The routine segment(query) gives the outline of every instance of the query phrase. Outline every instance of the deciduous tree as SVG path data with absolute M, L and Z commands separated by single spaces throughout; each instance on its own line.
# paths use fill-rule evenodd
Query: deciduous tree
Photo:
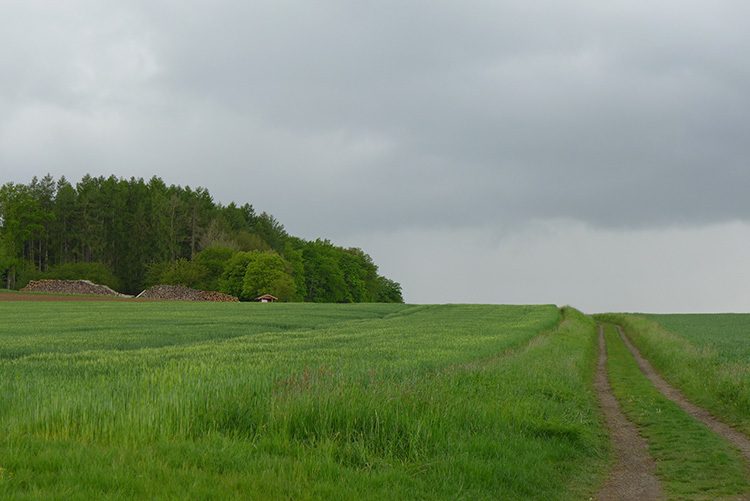
M 270 294 L 283 301 L 292 301 L 295 297 L 296 287 L 291 275 L 291 270 L 287 262 L 279 255 L 275 253 L 254 251 L 250 252 L 243 283 L 243 289 L 241 299 L 249 300 L 265 294 Z

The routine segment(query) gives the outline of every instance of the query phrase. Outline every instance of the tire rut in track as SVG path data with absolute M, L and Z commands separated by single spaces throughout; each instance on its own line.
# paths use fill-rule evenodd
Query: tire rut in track
M 718 420 L 706 410 L 689 402 L 680 391 L 672 386 L 663 379 L 651 365 L 630 342 L 623 332 L 620 326 L 617 326 L 620 336 L 636 360 L 641 371 L 665 397 L 673 401 L 685 411 L 714 432 L 727 440 L 738 448 L 745 459 L 750 465 L 750 440 L 747 436 Z
M 612 441 L 616 461 L 603 487 L 594 498 L 600 501 L 661 500 L 666 498 L 656 473 L 656 461 L 649 455 L 647 442 L 639 434 L 636 425 L 628 420 L 622 411 L 619 403 L 612 393 L 606 371 L 607 356 L 604 335 L 604 327 L 599 325 L 599 353 L 595 381 L 595 387 Z

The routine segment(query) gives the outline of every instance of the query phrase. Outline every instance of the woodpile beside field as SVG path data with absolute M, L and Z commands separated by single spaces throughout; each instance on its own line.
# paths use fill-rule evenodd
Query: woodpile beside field
M 20 291 L 25 292 L 42 292 L 60 294 L 102 296 L 126 298 L 132 298 L 133 296 L 122 294 L 104 285 L 99 285 L 87 280 L 41 280 L 31 282 Z M 238 298 L 230 295 L 212 291 L 196 290 L 185 286 L 159 285 L 143 291 L 136 297 L 143 298 L 179 301 L 239 302 Z
M 237 297 L 222 293 L 213 291 L 203 291 L 199 291 L 206 301 L 221 302 L 239 302 L 239 299 Z
M 239 302 L 238 298 L 233 296 L 217 292 L 209 291 L 202 291 L 183 286 L 165 285 L 159 285 L 143 291 L 136 297 L 141 298 L 147 298 L 167 300 L 186 301 L 202 301 L 225 302 Z
M 140 298 L 147 298 L 167 300 L 194 301 L 205 301 L 205 298 L 201 295 L 199 291 L 184 286 L 166 285 L 159 285 L 143 291 L 135 297 Z
M 25 287 L 20 290 L 23 292 L 42 292 L 62 294 L 73 294 L 103 296 L 124 297 L 133 297 L 115 291 L 109 287 L 103 285 L 99 285 L 87 280 L 41 280 L 37 281 L 32 281 Z

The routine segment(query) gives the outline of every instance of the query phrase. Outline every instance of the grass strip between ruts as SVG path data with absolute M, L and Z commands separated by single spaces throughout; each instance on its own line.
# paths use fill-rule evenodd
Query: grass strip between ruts
M 613 392 L 620 402 L 627 417 L 637 425 L 648 442 L 651 454 L 658 462 L 657 472 L 669 494 L 680 499 L 717 499 L 723 497 L 731 497 L 750 491 L 744 460 L 736 450 L 727 442 L 683 411 L 679 406 L 661 394 L 641 372 L 635 360 L 621 339 L 615 325 L 605 323 L 605 334 L 608 355 L 607 370 Z

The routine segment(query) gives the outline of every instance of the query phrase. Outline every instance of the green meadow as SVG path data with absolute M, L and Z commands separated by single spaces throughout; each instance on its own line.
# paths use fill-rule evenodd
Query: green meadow
M 571 308 L 552 306 L 258 303 L 13 302 L 0 302 L 0 499 L 561 499 L 589 499 L 595 496 L 614 460 L 593 385 L 599 338 L 595 320 Z M 680 499 L 734 498 L 749 491 L 747 466 L 736 450 L 659 394 L 640 372 L 613 325 L 622 325 L 629 339 L 674 386 L 736 428 L 750 433 L 749 315 L 639 315 L 609 314 L 594 317 L 606 325 L 609 380 L 628 417 L 638 425 L 659 465 L 657 473 L 669 496 Z
M 355 304 L 118 303 L 96 302 L 2 302 L 0 308 L 0 498 L 11 499 L 586 499 L 595 493 L 610 463 L 609 447 L 592 385 L 596 354 L 594 321 L 573 309 L 542 306 Z

